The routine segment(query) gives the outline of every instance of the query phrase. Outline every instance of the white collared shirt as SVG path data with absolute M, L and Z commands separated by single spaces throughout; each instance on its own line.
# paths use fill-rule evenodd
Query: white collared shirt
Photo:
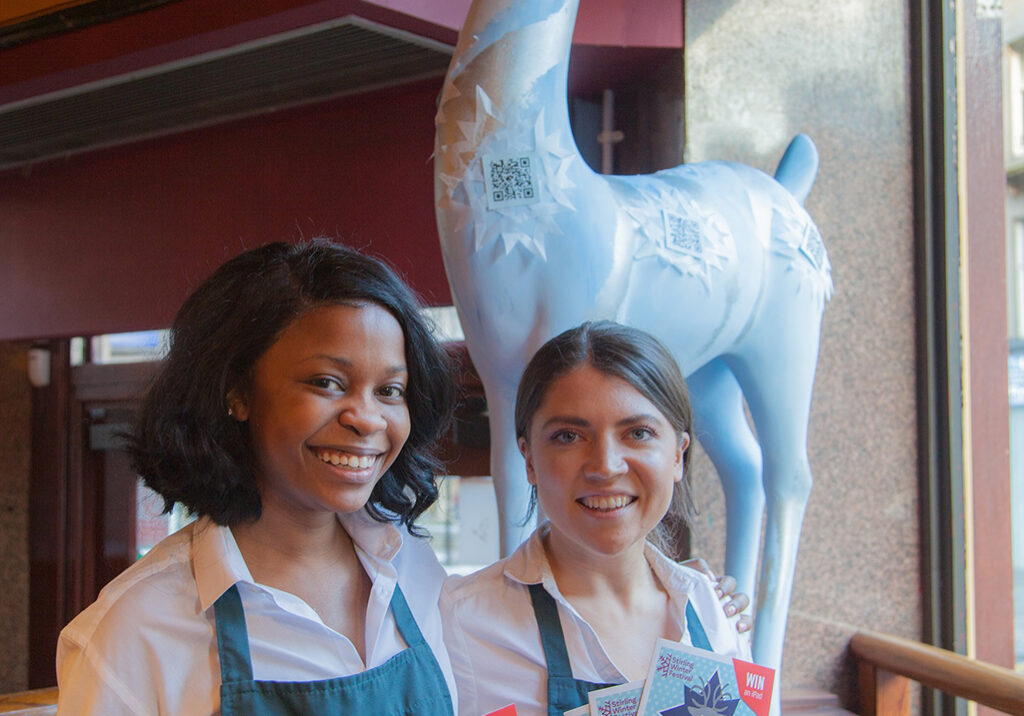
M 203 517 L 162 541 L 139 561 L 108 584 L 96 600 L 61 632 L 56 656 L 61 714 L 116 716 L 123 714 L 189 716 L 219 713 L 220 672 L 213 613 L 213 602 L 232 585 L 237 584 L 244 608 L 254 674 L 256 680 L 307 681 L 347 676 L 382 664 L 405 647 L 389 607 L 397 579 L 419 627 L 437 659 L 455 701 L 454 682 L 443 639 L 437 604 L 445 573 L 427 542 L 389 524 L 378 523 L 362 512 L 339 516 L 373 585 L 366 615 L 366 666 L 350 640 L 326 626 L 310 606 L 290 593 L 255 583 L 230 530 Z
M 595 631 L 560 593 L 552 575 L 542 542 L 543 525 L 509 557 L 471 575 L 449 577 L 442 591 L 441 608 L 445 636 L 459 693 L 459 715 L 478 716 L 514 702 L 519 716 L 545 716 L 547 712 L 547 667 L 527 585 L 540 583 L 556 601 L 574 678 L 599 683 L 623 683 L 627 680 L 603 647 Z M 669 594 L 671 613 L 683 636 L 682 643 L 690 644 L 685 615 L 687 601 L 692 603 L 715 653 L 750 659 L 749 638 L 736 632 L 735 618 L 727 619 L 708 576 L 671 560 L 649 543 L 644 553 L 654 572 Z

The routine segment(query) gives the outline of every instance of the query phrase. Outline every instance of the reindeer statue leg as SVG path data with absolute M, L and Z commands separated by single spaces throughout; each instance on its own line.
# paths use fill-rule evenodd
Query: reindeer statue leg
M 727 539 L 724 571 L 736 578 L 739 590 L 754 595 L 764 507 L 761 450 L 746 419 L 741 390 L 735 378 L 722 359 L 715 359 L 687 378 L 695 414 L 694 435 L 711 459 L 721 482 L 725 498 Z
M 500 531 L 500 555 L 506 556 L 516 549 L 531 533 L 536 523 L 536 514 L 527 520 L 530 497 L 530 486 L 527 480 L 524 461 L 518 450 L 515 433 L 514 418 L 515 387 L 503 383 L 497 387 L 485 387 L 489 419 L 491 448 L 490 457 L 491 473 L 494 484 Z
M 766 315 L 787 316 L 782 325 L 761 326 L 748 337 L 739 357 L 727 359 L 743 390 L 762 449 L 767 520 L 756 604 L 753 655 L 755 661 L 779 670 L 781 666 L 784 636 L 794 577 L 801 526 L 812 483 L 806 443 L 813 380 L 816 367 L 821 311 L 820 303 L 802 299 L 800 288 L 776 276 L 780 284 L 776 293 L 790 293 L 781 300 L 767 301 L 763 308 Z M 773 696 L 772 714 L 779 714 L 779 688 Z

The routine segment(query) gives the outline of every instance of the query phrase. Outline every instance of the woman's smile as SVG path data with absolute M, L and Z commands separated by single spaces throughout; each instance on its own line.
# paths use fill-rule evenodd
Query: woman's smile
M 576 502 L 586 509 L 590 511 L 601 513 L 611 513 L 616 512 L 633 504 L 637 500 L 635 495 L 596 495 L 577 498 Z
M 381 454 L 367 455 L 368 454 L 359 455 L 353 454 L 345 451 L 326 448 L 312 448 L 313 453 L 323 462 L 338 467 L 346 468 L 350 471 L 364 470 L 374 465 L 379 458 Z

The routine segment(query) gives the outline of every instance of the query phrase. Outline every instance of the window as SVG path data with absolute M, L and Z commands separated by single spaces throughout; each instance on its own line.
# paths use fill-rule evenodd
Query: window
M 181 504 L 176 504 L 170 513 L 163 513 L 164 502 L 162 497 L 150 489 L 139 478 L 136 488 L 136 524 L 135 537 L 136 559 L 140 558 L 164 538 L 180 529 L 195 519 Z
M 1006 46 L 1008 95 L 1009 154 L 1014 158 L 1024 157 L 1024 63 L 1021 52 L 1024 48 L 1020 42 Z
M 421 518 L 420 523 L 432 536 L 431 544 L 439 559 L 449 573 L 467 574 L 496 560 L 499 556 L 499 529 L 496 503 L 491 477 L 462 478 L 454 476 L 445 476 L 439 479 L 439 499 Z
M 1009 333 L 1010 338 L 1024 338 L 1024 218 L 1015 218 L 1012 223 L 1012 233 L 1008 259 L 1009 273 L 1007 285 L 1008 305 Z
M 143 331 L 100 335 L 89 337 L 76 337 L 71 340 L 71 365 L 80 365 L 86 362 L 100 364 L 159 361 L 166 355 L 168 344 L 168 330 L 149 330 Z M 86 360 L 86 346 L 89 350 Z

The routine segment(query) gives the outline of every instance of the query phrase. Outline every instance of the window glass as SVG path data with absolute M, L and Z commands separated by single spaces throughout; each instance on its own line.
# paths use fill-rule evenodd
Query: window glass
M 1014 583 L 1014 632 L 1015 660 L 1018 670 L 1024 671 L 1024 0 L 1005 0 L 1002 26 L 1004 46 L 1004 115 L 1005 119 L 1006 206 L 1007 307 L 1009 344 L 1008 387 L 1010 407 L 1010 442 L 1011 507 Z
M 137 483 L 136 498 L 136 559 L 141 558 L 160 541 L 195 519 L 182 505 L 176 504 L 170 513 L 163 513 L 164 503 L 162 497 L 147 487 L 140 478 Z

